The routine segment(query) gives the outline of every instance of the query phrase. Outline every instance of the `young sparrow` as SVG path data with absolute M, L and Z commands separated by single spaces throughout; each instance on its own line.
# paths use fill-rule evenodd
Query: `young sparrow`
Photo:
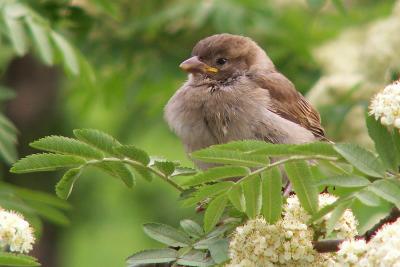
M 181 139 L 188 153 L 211 145 L 224 143 L 236 140 L 254 139 L 274 143 L 303 143 L 323 139 L 325 135 L 324 131 L 320 124 L 320 115 L 296 89 L 290 80 L 276 70 L 274 65 L 263 49 L 258 46 L 254 41 L 246 37 L 224 33 L 211 36 L 199 41 L 193 49 L 191 57 L 180 64 L 180 68 L 189 73 L 188 80 L 176 92 L 165 107 L 165 118 L 170 127 Z M 197 163 L 201 168 L 208 166 Z

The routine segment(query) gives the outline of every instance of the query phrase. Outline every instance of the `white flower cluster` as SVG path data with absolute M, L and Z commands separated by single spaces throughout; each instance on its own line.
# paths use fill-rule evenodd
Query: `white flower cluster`
M 331 255 L 323 255 L 316 252 L 313 248 L 312 244 L 314 233 L 313 229 L 307 227 L 307 222 L 310 217 L 301 206 L 296 196 L 292 196 L 288 198 L 283 210 L 283 218 L 274 224 L 269 224 L 261 217 L 247 221 L 245 225 L 236 228 L 230 243 L 230 255 L 231 261 L 227 266 L 233 267 L 272 266 L 322 266 L 327 265 Z M 347 237 L 357 234 L 356 227 L 356 221 L 350 211 L 346 211 L 344 215 L 336 225 L 335 230 L 340 236 Z M 319 198 L 321 206 L 327 205 L 335 201 L 336 197 L 326 194 L 322 194 Z M 329 219 L 329 216 L 323 220 Z
M 400 80 L 385 87 L 384 90 L 375 95 L 372 100 L 370 106 L 370 110 L 369 114 L 374 115 L 376 120 L 380 119 L 380 122 L 384 125 L 389 126 L 393 126 L 400 129 Z
M 344 239 L 351 238 L 358 234 L 357 229 L 358 223 L 351 210 L 346 210 L 342 216 L 339 220 L 335 225 L 332 232 L 332 236 L 339 239 Z M 310 218 L 310 215 L 302 208 L 297 197 L 296 196 L 292 196 L 287 199 L 287 202 L 284 207 L 284 214 L 287 221 L 289 219 L 294 220 L 299 220 L 305 225 Z M 333 203 L 337 200 L 337 197 L 329 194 L 319 194 L 319 207 L 321 208 Z M 328 214 L 324 216 L 322 224 L 325 224 L 329 219 L 332 213 L 328 213 Z
M 365 266 L 365 258 L 364 257 L 367 250 L 367 244 L 364 239 L 360 240 L 356 240 L 352 239 L 354 240 L 347 240 L 340 245 L 340 249 L 337 254 L 336 259 L 335 265 L 337 266 L 350 267 L 360 266 L 362 265 L 357 265 L 363 262 L 364 264 L 361 266 Z
M 354 267 L 358 266 L 363 267 L 400 267 L 400 218 L 395 223 L 389 224 L 382 227 L 371 240 L 370 242 L 366 243 L 362 240 L 353 241 L 355 240 L 346 241 L 341 244 L 339 252 L 337 253 L 336 266 Z
M 33 231 L 28 222 L 24 220 L 23 216 L 13 212 L 4 210 L 0 208 L 0 249 L 8 249 L 12 252 L 16 252 L 25 253 L 29 252 L 32 248 L 34 241 Z

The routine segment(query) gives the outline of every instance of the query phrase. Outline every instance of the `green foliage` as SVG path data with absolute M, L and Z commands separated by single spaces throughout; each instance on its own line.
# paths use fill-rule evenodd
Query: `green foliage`
M 34 258 L 26 255 L 21 254 L 17 254 L 4 252 L 0 252 L 0 265 L 3 266 L 40 266 L 40 263 L 37 262 L 37 259 Z
M 22 1 L 14 0 L 2 0 L 0 7 L 0 26 L 6 30 L 0 31 L 0 34 L 4 36 L 9 40 L 17 55 L 22 56 L 28 53 L 29 49 L 29 38 L 32 38 L 32 42 L 40 57 L 45 64 L 50 65 L 62 61 L 66 71 L 75 75 L 79 74 L 85 76 L 86 80 L 93 80 L 91 76 L 93 73 L 83 56 L 77 52 L 75 48 L 60 34 L 51 28 L 47 20 L 32 9 Z
M 15 146 L 17 142 L 17 138 L 16 135 L 18 131 L 17 130 L 11 121 L 2 114 L 0 112 L 0 158 L 4 161 L 9 164 L 11 164 L 17 160 L 17 152 Z
M 148 173 L 165 181 L 182 193 L 182 206 L 198 206 L 205 209 L 202 226 L 191 220 L 181 220 L 182 231 L 163 224 L 153 223 L 144 225 L 144 232 L 154 239 L 178 250 L 165 249 L 145 251 L 137 253 L 128 258 L 129 267 L 141 263 L 173 262 L 190 266 L 209 266 L 222 263 L 228 259 L 226 233 L 235 225 L 246 218 L 254 218 L 262 214 L 271 225 L 281 218 L 284 199 L 282 195 L 282 174 L 283 168 L 302 206 L 311 216 L 310 223 L 329 239 L 334 227 L 345 211 L 356 203 L 370 207 L 374 207 L 387 203 L 400 207 L 400 183 L 397 179 L 399 172 L 393 172 L 398 153 L 389 155 L 381 151 L 377 156 L 362 147 L 352 144 L 313 143 L 296 145 L 292 144 L 275 145 L 257 141 L 238 141 L 226 144 L 215 145 L 193 153 L 193 158 L 216 164 L 224 164 L 200 172 L 180 166 L 178 162 L 150 156 L 144 151 L 133 146 L 123 145 L 113 137 L 97 130 L 86 129 L 73 131 L 77 139 L 54 136 L 46 137 L 32 143 L 33 147 L 53 153 L 34 154 L 22 159 L 14 164 L 10 171 L 20 173 L 56 170 L 62 168 L 69 169 L 56 187 L 57 196 L 67 198 L 71 192 L 74 183 L 86 167 L 93 166 L 101 169 L 121 179 L 129 187 L 135 183 L 132 169 L 139 173 Z M 339 197 L 334 203 L 320 208 L 318 202 L 318 188 L 331 187 L 339 189 Z M 395 147 L 396 133 L 386 132 L 369 122 L 370 134 L 377 144 L 381 143 L 380 139 L 391 137 L 391 146 Z M 173 178 L 180 175 L 193 175 L 182 183 L 177 183 Z M 326 224 L 318 224 L 322 217 L 332 213 Z M 50 211 L 45 216 L 55 216 Z

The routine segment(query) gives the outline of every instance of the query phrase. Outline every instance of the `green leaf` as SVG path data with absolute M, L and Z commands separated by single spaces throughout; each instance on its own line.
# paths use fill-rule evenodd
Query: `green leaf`
M 334 176 L 319 180 L 316 184 L 316 186 L 322 186 L 320 185 L 331 186 L 344 187 L 348 188 L 355 187 L 362 187 L 366 186 L 370 184 L 370 182 L 367 178 L 360 176 L 350 175 L 352 176 L 342 175 L 340 176 Z
M 215 264 L 209 256 L 204 252 L 192 250 L 192 251 L 180 257 L 176 263 L 182 266 L 193 266 L 204 267 L 211 266 L 215 265 Z
M 183 185 L 186 186 L 193 186 L 209 182 L 227 178 L 240 177 L 247 175 L 251 172 L 248 168 L 239 166 L 220 166 L 222 167 L 218 167 L 210 168 L 203 172 L 197 174 L 192 178 L 184 183 Z
M 382 163 L 388 168 L 397 172 L 400 162 L 400 156 L 397 152 L 392 135 L 385 126 L 383 126 L 380 122 L 376 121 L 373 117 L 366 115 L 366 123 L 368 128 L 368 132 L 370 136 L 373 140 L 375 145 L 375 148 L 382 160 Z
M 281 156 L 304 155 L 304 156 L 311 155 L 319 155 L 335 157 L 340 156 L 333 148 L 332 144 L 325 142 L 313 142 L 315 143 L 295 144 L 278 144 L 264 143 L 262 148 L 257 149 L 249 152 L 249 153 L 254 154 L 259 154 L 271 156 Z
M 343 203 L 342 203 L 334 208 L 329 218 L 326 223 L 326 231 L 327 231 L 326 235 L 329 236 L 332 232 L 333 231 L 335 226 L 346 210 L 352 203 L 352 201 L 348 201 Z
M 50 31 L 50 35 L 56 47 L 62 56 L 64 65 L 66 69 L 70 71 L 73 75 L 78 75 L 80 70 L 78 58 L 74 49 L 64 37 L 57 33 L 53 31 Z
M 0 85 L 0 102 L 6 101 L 12 99 L 16 97 L 16 95 L 15 91 L 9 88 L 2 85 Z M 2 118 L 6 118 L 1 114 L 0 112 L 0 117 Z
M 217 163 L 245 166 L 254 167 L 265 166 L 269 163 L 267 157 L 260 155 L 251 155 L 238 151 L 232 151 L 217 149 L 212 146 L 211 147 L 201 150 L 194 152 L 191 154 L 194 159 L 196 159 L 207 162 Z
M 246 210 L 245 212 L 249 218 L 254 218 L 258 215 L 260 214 L 262 203 L 262 195 L 261 180 L 260 176 L 256 175 L 242 184 L 245 198 Z
M 135 179 L 133 174 L 130 170 L 124 163 L 120 162 L 104 162 L 94 165 L 101 168 L 113 176 L 121 179 L 127 187 L 132 188 L 135 183 Z
M 47 65 L 52 65 L 54 59 L 53 54 L 53 50 L 50 43 L 48 34 L 48 30 L 44 25 L 40 25 L 30 16 L 26 16 L 25 19 L 30 30 L 32 34 L 33 39 L 38 50 L 41 58 Z
M 215 263 L 220 264 L 225 262 L 229 260 L 229 241 L 226 239 L 218 239 L 218 240 L 208 246 L 211 256 Z
M 51 206 L 61 209 L 70 209 L 71 207 L 69 203 L 54 196 L 50 194 L 44 192 L 32 190 L 25 188 L 23 188 L 6 183 L 2 182 L 0 182 L 0 188 L 5 189 L 6 189 L 21 199 L 24 200 L 29 203 L 32 202 L 37 202 Z
M 193 220 L 186 219 L 181 221 L 180 220 L 180 225 L 185 232 L 191 236 L 195 238 L 198 238 L 204 235 L 204 232 L 200 225 L 193 221 Z
M 227 192 L 235 185 L 235 183 L 230 181 L 223 181 L 225 182 L 220 182 L 215 184 L 203 186 L 197 191 L 193 194 L 193 197 L 184 200 L 182 204 L 183 207 L 191 206 L 207 198 L 215 196 L 222 193 Z
M 147 153 L 146 152 L 131 145 L 122 145 L 120 146 L 114 147 L 114 150 L 118 153 L 130 159 L 141 163 L 146 166 L 147 166 L 150 161 L 150 159 Z
M 15 135 L 9 132 L 4 128 L 4 124 L 0 124 L 0 156 L 6 163 L 10 164 L 14 163 L 17 159 L 17 152 L 15 146 Z
M 377 177 L 384 177 L 384 168 L 381 164 L 379 160 L 374 154 L 367 150 L 355 144 L 335 144 L 334 146 L 335 150 L 343 156 L 348 162 L 354 166 L 360 171 L 370 176 Z
M 237 210 L 241 212 L 245 212 L 246 208 L 246 204 L 245 197 L 243 191 L 242 184 L 236 184 L 236 185 L 232 187 L 228 194 L 229 199 L 232 204 Z
M 23 254 L 17 254 L 5 252 L 0 252 L 0 265 L 3 266 L 40 266 L 40 263 L 37 262 L 37 259 Z
M 31 143 L 30 142 L 30 146 L 37 149 L 61 154 L 73 155 L 91 159 L 100 159 L 104 157 L 104 154 L 96 148 L 93 147 L 81 141 L 74 139 L 66 137 L 60 136 L 47 136 Z
M 73 132 L 76 137 L 77 138 L 82 141 L 103 151 L 109 154 L 114 155 L 116 154 L 113 148 L 121 145 L 115 138 L 108 134 L 95 129 L 75 129 Z
M 65 173 L 61 180 L 57 183 L 56 188 L 56 195 L 62 199 L 67 199 L 71 193 L 72 191 L 73 186 L 75 182 L 79 177 L 81 172 L 81 168 L 77 168 L 75 169 L 71 169 Z
M 44 153 L 40 154 L 33 154 L 21 159 L 14 164 L 10 171 L 14 173 L 27 173 L 31 172 L 52 171 L 62 168 L 72 168 L 77 167 L 86 163 L 84 159 L 78 157 L 67 155 L 61 155 L 55 154 Z
M 146 180 L 150 182 L 151 182 L 153 178 L 153 174 L 146 168 L 148 167 L 132 166 L 139 175 Z
M 303 208 L 310 214 L 315 214 L 318 210 L 318 192 L 316 187 L 313 183 L 312 176 L 310 169 L 305 161 L 300 161 L 296 162 L 290 162 L 285 164 L 285 169 L 287 173 L 289 179 L 292 184 L 294 190 Z
M 356 194 L 356 198 L 362 203 L 368 206 L 370 206 L 375 207 L 380 205 L 381 203 L 380 198 L 375 194 L 367 189 L 365 189 L 358 191 Z
M 166 248 L 164 249 L 159 249 L 147 250 L 136 253 L 129 257 L 127 260 L 128 267 L 137 267 L 137 266 L 142 264 L 161 263 L 166 263 L 171 262 L 177 260 L 178 255 L 176 250 L 170 248 Z
M 389 180 L 378 180 L 374 182 L 367 188 L 371 191 L 377 195 L 385 200 L 394 204 L 399 208 L 400 206 L 400 189 L 398 185 L 394 182 Z
M 205 212 L 204 219 L 204 228 L 205 232 L 210 232 L 215 226 L 219 221 L 224 211 L 227 204 L 228 199 L 226 194 L 224 194 L 217 197 L 210 202 Z
M 158 223 L 148 223 L 144 225 L 144 232 L 150 237 L 160 242 L 173 247 L 185 247 L 191 244 L 191 241 L 189 236 L 183 232 L 180 231 L 168 225 L 166 225 Z
M 169 161 L 155 161 L 154 164 L 158 170 L 159 170 L 164 174 L 167 176 L 169 176 L 174 172 L 175 168 L 175 164 L 173 162 Z
M 262 182 L 263 180 L 262 189 L 262 216 L 266 219 L 268 223 L 273 224 L 281 217 L 282 207 L 282 179 L 278 168 L 274 168 L 262 173 Z
M 310 224 L 319 220 L 325 216 L 327 214 L 333 210 L 337 206 L 349 201 L 353 200 L 355 196 L 353 195 L 355 194 L 351 194 L 346 196 L 341 197 L 331 204 L 327 205 L 322 208 L 316 213 L 313 214 L 310 219 L 308 223 Z
M 22 24 L 21 15 L 23 14 L 17 14 L 21 12 L 16 9 L 20 9 L 24 7 L 23 5 L 16 3 L 18 4 L 11 4 L 7 5 L 3 10 L 3 16 L 6 28 L 7 28 L 8 34 L 14 49 L 16 53 L 21 56 L 27 53 L 28 47 L 26 35 L 23 23 Z

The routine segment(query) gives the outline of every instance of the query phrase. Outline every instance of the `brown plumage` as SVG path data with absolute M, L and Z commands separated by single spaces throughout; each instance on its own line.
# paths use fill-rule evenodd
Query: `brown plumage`
M 279 73 L 265 52 L 254 41 L 246 37 L 228 34 L 218 34 L 206 38 L 198 42 L 192 52 L 192 57 L 182 63 L 180 67 L 189 73 L 189 79 L 175 94 L 169 101 L 165 108 L 165 118 L 169 125 L 181 139 L 188 153 L 214 144 L 224 143 L 235 140 L 254 139 L 275 143 L 303 143 L 325 138 L 324 131 L 320 124 L 320 117 L 318 113 L 283 74 Z

